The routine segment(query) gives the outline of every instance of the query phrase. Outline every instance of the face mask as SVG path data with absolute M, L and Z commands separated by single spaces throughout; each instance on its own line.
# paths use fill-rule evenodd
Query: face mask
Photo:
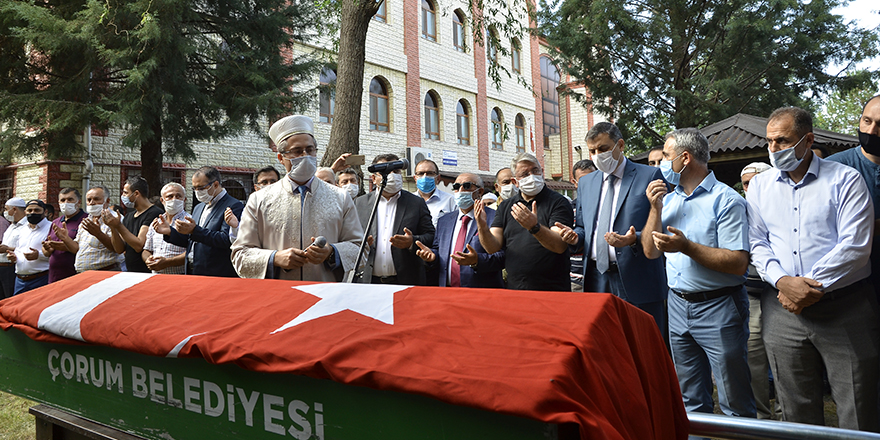
M 540 193 L 544 186 L 544 181 L 543 176 L 539 175 L 530 175 L 518 180 L 519 186 L 520 191 L 527 196 L 532 197 Z
M 66 216 L 71 216 L 77 212 L 78 210 L 77 204 L 73 203 L 60 203 L 60 209 L 62 214 Z
M 168 200 L 164 202 L 165 210 L 168 215 L 173 216 L 179 213 L 183 209 L 184 205 L 184 201 L 180 199 L 171 199 L 173 200 Z
M 681 154 L 675 158 L 671 160 L 661 160 L 660 164 L 660 168 L 663 178 L 669 183 L 673 185 L 678 185 L 680 181 L 681 173 L 685 170 L 686 166 L 682 168 L 681 172 L 675 172 L 672 167 L 674 161 L 681 157 Z
M 509 183 L 511 184 L 501 186 L 500 195 L 499 193 L 500 198 L 505 200 L 511 198 L 517 194 L 519 190 L 513 183 Z
M 359 190 L 359 185 L 353 183 L 345 184 L 345 188 L 348 193 L 351 197 L 353 199 L 357 197 Z
M 613 173 L 618 166 L 622 158 L 622 156 L 615 160 L 612 154 L 616 147 L 608 151 L 596 154 L 592 159 L 598 170 L 604 173 L 609 174 Z
M 14 223 L 14 217 L 13 215 L 8 213 L 4 213 L 4 218 L 8 221 L 12 223 L 13 221 Z
M 461 191 L 456 193 L 455 194 L 455 201 L 457 205 L 460 209 L 466 210 L 473 206 L 475 202 L 473 196 L 474 192 Z
M 290 159 L 291 168 L 288 176 L 295 182 L 306 182 L 313 177 L 317 169 L 317 161 L 316 156 L 306 155 L 298 158 Z
M 43 214 L 27 214 L 27 219 L 30 224 L 35 225 L 39 224 L 43 219 Z
M 874 155 L 880 156 L 880 136 L 875 135 L 858 131 L 859 142 L 866 153 Z
M 134 202 L 130 200 L 130 198 L 124 195 L 121 195 L 121 200 L 123 204 L 126 208 L 133 208 L 134 206 Z
M 797 169 L 806 155 L 806 150 L 803 155 L 799 160 L 796 156 L 796 149 L 806 136 L 806 133 L 793 147 L 779 151 L 770 153 L 770 159 L 771 165 L 781 171 L 788 172 Z
M 205 189 L 201 190 L 197 190 L 195 191 L 197 200 L 203 203 L 207 203 L 211 201 L 213 197 L 208 193 L 208 189 Z
M 395 194 L 402 189 L 402 175 L 398 173 L 390 173 L 387 180 L 387 184 L 384 191 L 391 194 Z
M 86 210 L 89 215 L 93 217 L 97 217 L 101 215 L 101 213 L 103 210 L 103 205 L 87 205 Z
M 416 180 L 417 188 L 423 193 L 430 193 L 435 190 L 436 186 L 436 182 L 434 177 L 429 177 L 425 176 L 420 178 Z

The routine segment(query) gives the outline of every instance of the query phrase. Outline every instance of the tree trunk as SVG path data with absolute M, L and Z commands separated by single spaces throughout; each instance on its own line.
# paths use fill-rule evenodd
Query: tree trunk
M 370 0 L 342 0 L 339 48 L 337 56 L 337 76 L 335 90 L 335 109 L 329 142 L 321 163 L 322 166 L 329 166 L 343 153 L 357 154 L 359 150 L 359 138 L 363 91 L 366 35 L 370 23 L 380 4 Z
M 161 119 L 157 114 L 151 124 L 153 133 L 152 138 L 141 143 L 141 176 L 146 179 L 149 185 L 149 191 L 150 197 L 159 196 L 163 183 L 161 179 L 162 161 L 163 163 L 162 150 L 162 130 Z

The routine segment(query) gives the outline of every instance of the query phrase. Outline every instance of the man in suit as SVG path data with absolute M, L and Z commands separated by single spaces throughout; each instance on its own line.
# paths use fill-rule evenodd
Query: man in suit
M 483 183 L 480 177 L 471 173 L 461 173 L 453 184 L 455 204 L 459 207 L 455 212 L 447 213 L 438 219 L 436 234 L 431 249 L 417 240 L 416 244 L 419 248 L 416 254 L 431 265 L 437 264 L 439 268 L 438 275 L 439 286 L 498 288 L 503 288 L 502 270 L 504 266 L 504 250 L 489 255 L 480 244 L 473 212 L 475 200 L 481 200 Z M 493 222 L 495 215 L 495 211 L 486 207 L 487 223 Z
M 236 218 L 241 218 L 243 204 L 229 195 L 220 184 L 220 172 L 213 167 L 205 166 L 198 169 L 192 178 L 193 188 L 200 203 L 193 209 L 193 216 L 174 221 L 173 227 L 161 215 L 155 227 L 157 232 L 163 234 L 165 241 L 187 249 L 186 273 L 198 275 L 238 277 L 231 261 L 229 226 L 224 220 L 224 213 L 227 207 L 231 209 Z
M 388 174 L 387 185 L 381 195 L 374 223 L 368 234 L 376 238 L 367 260 L 367 266 L 364 271 L 364 280 L 374 284 L 391 284 L 426 285 L 426 275 L 424 262 L 416 255 L 416 240 L 425 243 L 433 242 L 435 231 L 427 205 L 423 199 L 406 191 L 402 191 L 402 176 L 399 169 Z M 366 229 L 382 180 L 382 174 L 375 173 L 370 177 L 377 190 L 356 199 L 355 203 L 362 226 Z M 373 164 L 399 160 L 398 156 L 391 154 L 382 154 L 373 159 Z
M 667 286 L 662 259 L 648 260 L 641 248 L 639 231 L 646 222 L 652 208 L 644 192 L 651 181 L 663 178 L 659 169 L 628 161 L 624 155 L 625 143 L 619 130 L 614 124 L 603 122 L 593 126 L 586 135 L 586 143 L 593 162 L 600 172 L 592 173 L 581 178 L 578 184 L 575 230 L 559 225 L 564 240 L 572 245 L 572 252 L 584 251 L 584 291 L 612 293 L 652 315 L 661 331 L 665 336 Z

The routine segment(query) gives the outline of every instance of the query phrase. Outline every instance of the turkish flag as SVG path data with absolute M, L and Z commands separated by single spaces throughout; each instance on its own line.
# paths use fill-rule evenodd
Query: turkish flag
M 670 439 L 687 437 L 688 424 L 674 369 L 653 318 L 612 295 L 598 294 L 301 282 L 105 272 L 87 272 L 0 302 L 0 328 L 17 328 L 38 341 L 94 343 L 157 356 L 200 356 L 214 363 L 233 363 L 250 370 L 291 373 L 367 387 L 424 395 L 444 401 L 554 423 L 578 423 L 582 439 Z

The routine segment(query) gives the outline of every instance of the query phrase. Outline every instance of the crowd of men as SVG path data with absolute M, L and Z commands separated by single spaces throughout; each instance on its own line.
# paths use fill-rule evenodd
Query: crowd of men
M 494 194 L 477 174 L 463 172 L 453 181 L 451 194 L 438 188 L 440 170 L 431 159 L 414 164 L 415 193 L 404 191 L 400 166 L 370 174 L 367 189 L 345 153 L 329 168 L 318 168 L 313 121 L 302 114 L 284 117 L 269 129 L 284 175 L 271 165 L 254 173 L 254 191 L 244 205 L 226 192 L 215 167 L 198 168 L 191 180 L 198 203 L 191 214 L 185 212 L 186 189 L 172 182 L 162 187 L 159 207 L 150 202 L 149 184 L 138 176 L 125 181 L 120 199 L 127 211 L 123 217 L 111 208 L 112 193 L 102 185 L 88 188 L 84 213 L 79 190 L 65 187 L 58 195 L 60 214 L 50 222 L 44 201 L 8 199 L 0 255 L 0 282 L 7 297 L 89 270 L 122 270 L 157 273 L 320 281 L 358 280 L 364 283 L 600 292 L 613 294 L 650 314 L 667 339 L 687 411 L 713 412 L 713 384 L 723 413 L 733 416 L 769 418 L 823 425 L 823 373 L 827 376 L 842 428 L 879 431 L 880 331 L 877 320 L 880 255 L 872 254 L 875 224 L 880 216 L 880 95 L 866 103 L 859 125 L 860 146 L 823 159 L 814 149 L 811 114 L 796 107 L 783 107 L 769 115 L 766 135 L 771 163 L 752 163 L 741 171 L 745 199 L 710 171 L 708 140 L 697 128 L 680 128 L 668 134 L 663 146 L 648 153 L 650 167 L 627 160 L 621 130 L 607 121 L 593 125 L 585 137 L 591 159 L 574 164 L 577 197 L 574 203 L 546 186 L 540 161 L 524 152 L 495 174 Z M 770 408 L 768 373 L 775 379 L 776 408 Z M 371 164 L 397 163 L 395 154 L 379 154 Z

